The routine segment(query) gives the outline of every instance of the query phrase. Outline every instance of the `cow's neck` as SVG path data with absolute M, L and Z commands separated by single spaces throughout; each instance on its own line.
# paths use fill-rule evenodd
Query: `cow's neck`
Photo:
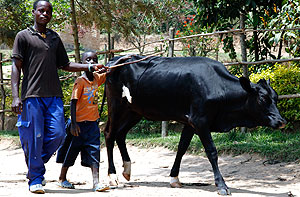
M 227 99 L 226 103 L 223 109 L 223 111 L 218 118 L 220 122 L 220 128 L 214 128 L 222 132 L 223 131 L 227 131 L 235 127 L 253 127 L 256 121 L 250 116 L 249 109 L 250 106 L 247 104 L 248 96 L 247 94 L 243 94 L 243 95 L 236 98 Z

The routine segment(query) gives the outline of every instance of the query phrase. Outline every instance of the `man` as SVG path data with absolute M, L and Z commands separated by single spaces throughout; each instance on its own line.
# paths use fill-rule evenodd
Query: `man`
M 29 190 L 33 193 L 45 193 L 43 186 L 45 184 L 44 180 L 45 168 L 44 163 L 46 163 L 57 149 L 64 139 L 65 131 L 64 117 L 62 97 L 62 91 L 57 70 L 61 69 L 74 72 L 79 71 L 93 71 L 101 69 L 105 69 L 103 65 L 82 64 L 76 63 L 70 63 L 66 51 L 58 34 L 51 30 L 46 28 L 52 17 L 52 4 L 47 0 L 36 0 L 33 5 L 32 13 L 34 17 L 34 25 L 18 33 L 15 39 L 12 56 L 13 61 L 12 65 L 11 84 L 13 100 L 12 103 L 12 111 L 18 114 L 18 120 L 17 125 L 23 150 L 28 168 L 27 178 L 29 179 Z M 23 73 L 23 77 L 21 95 L 21 99 L 19 96 L 19 86 L 21 69 Z

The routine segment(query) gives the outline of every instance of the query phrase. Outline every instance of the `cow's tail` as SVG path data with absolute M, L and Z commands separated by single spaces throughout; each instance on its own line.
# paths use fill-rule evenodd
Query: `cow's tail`
M 103 111 L 104 106 L 106 98 L 106 83 L 105 81 L 104 87 L 104 91 L 101 105 L 99 113 L 99 121 L 101 119 L 101 115 Z

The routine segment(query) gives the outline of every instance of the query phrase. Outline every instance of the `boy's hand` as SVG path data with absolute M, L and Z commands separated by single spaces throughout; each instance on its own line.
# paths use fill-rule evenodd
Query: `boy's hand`
M 93 66 L 94 71 L 106 70 L 108 67 L 103 65 L 104 64 L 92 64 Z
M 74 136 L 79 136 L 80 130 L 80 128 L 77 123 L 71 123 L 70 133 Z

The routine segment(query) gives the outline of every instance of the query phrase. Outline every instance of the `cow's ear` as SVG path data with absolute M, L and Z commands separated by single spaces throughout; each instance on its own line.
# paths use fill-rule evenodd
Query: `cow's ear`
M 245 77 L 241 77 L 240 76 L 239 81 L 243 89 L 249 93 L 253 93 L 255 90 L 251 85 L 251 83 L 249 79 Z

